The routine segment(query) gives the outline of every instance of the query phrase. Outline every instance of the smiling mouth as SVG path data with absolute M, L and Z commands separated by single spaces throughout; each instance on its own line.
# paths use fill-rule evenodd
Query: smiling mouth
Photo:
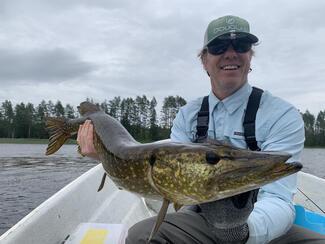
M 226 65 L 219 67 L 223 70 L 237 70 L 241 67 L 238 65 Z

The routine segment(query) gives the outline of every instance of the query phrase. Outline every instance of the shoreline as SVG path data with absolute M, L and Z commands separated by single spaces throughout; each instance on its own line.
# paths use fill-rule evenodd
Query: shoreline
M 0 144 L 48 144 L 48 139 L 27 138 L 26 138 L 0 138 Z M 325 149 L 325 147 L 319 146 L 304 146 L 304 148 L 317 149 Z M 63 144 L 77 144 L 75 139 L 69 139 Z
M 49 140 L 47 139 L 28 138 L 0 138 L 0 144 L 48 144 Z M 75 139 L 68 139 L 66 143 L 65 141 L 65 144 L 77 144 Z

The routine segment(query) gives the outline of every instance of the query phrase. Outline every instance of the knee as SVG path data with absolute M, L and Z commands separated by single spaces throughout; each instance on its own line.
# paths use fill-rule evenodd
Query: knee
M 154 224 L 154 218 L 149 218 L 134 224 L 128 231 L 128 233 L 125 244 L 142 244 L 147 243 L 151 230 Z

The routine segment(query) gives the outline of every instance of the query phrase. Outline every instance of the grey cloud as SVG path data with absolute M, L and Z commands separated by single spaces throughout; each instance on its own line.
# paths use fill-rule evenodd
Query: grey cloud
M 43 89 L 39 94 L 71 102 L 71 91 L 75 91 L 74 96 L 76 101 L 92 96 L 99 99 L 117 95 L 126 96 L 145 94 L 158 96 L 158 92 L 162 96 L 169 94 L 181 95 L 189 99 L 209 92 L 209 81 L 196 55 L 202 45 L 204 32 L 209 20 L 225 14 L 233 14 L 246 18 L 251 24 L 252 32 L 260 38 L 261 43 L 256 48 L 256 55 L 253 60 L 253 70 L 249 79 L 257 85 L 276 93 L 296 103 L 295 97 L 301 94 L 313 94 L 324 89 L 322 78 L 325 73 L 322 64 L 325 54 L 322 43 L 325 28 L 322 19 L 325 2 L 321 0 L 308 1 L 300 0 L 290 0 L 285 2 L 280 0 L 269 1 L 265 0 L 244 2 L 239 0 L 219 1 L 204 0 L 200 1 L 177 0 L 166 4 L 164 0 L 145 0 L 141 1 L 123 0 L 55 0 L 0 0 L 0 82 L 16 80 L 45 81 L 32 91 L 34 93 Z M 16 86 L 12 93 L 0 92 L 0 99 L 10 99 L 19 93 L 15 89 L 26 84 L 11 82 L 10 87 Z M 310 95 L 298 106 L 319 109 L 319 105 L 313 103 Z M 36 96 L 25 92 L 18 95 L 23 99 Z M 84 57 L 100 67 L 82 60 L 80 57 Z M 55 81 L 65 81 L 59 89 Z M 34 50 L 23 52 L 7 51 L 12 50 Z M 54 49 L 58 47 L 66 47 L 66 49 Z M 34 49 L 51 49 L 51 51 Z
M 79 77 L 84 75 L 96 69 L 94 64 L 83 61 L 79 56 L 68 50 L 56 48 L 51 50 L 34 50 L 22 51 L 0 50 L 0 80 L 3 82 L 15 80 L 16 81 L 22 80 L 25 81 L 40 81 L 44 82 L 57 81 Z
M 19 10 L 23 10 L 24 13 L 29 12 L 38 12 L 35 10 L 51 10 L 64 11 L 82 6 L 88 9 L 91 8 L 100 8 L 112 10 L 115 9 L 131 9 L 139 7 L 137 1 L 132 1 L 126 0 L 128 1 L 112 0 L 109 1 L 105 0 L 95 0 L 97 1 L 89 0 L 68 0 L 70 1 L 62 0 L 49 1 L 39 0 L 0 0 L 0 12 L 6 13 L 10 12 L 14 12 L 18 9 Z M 142 4 L 146 4 L 146 2 L 142 0 Z

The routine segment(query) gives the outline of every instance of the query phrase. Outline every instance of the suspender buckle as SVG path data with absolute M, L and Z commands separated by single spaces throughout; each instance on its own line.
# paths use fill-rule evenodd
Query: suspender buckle
M 207 111 L 202 111 L 204 112 L 199 112 L 198 115 L 197 121 L 197 125 L 200 127 L 208 125 L 209 121 L 209 112 Z
M 260 151 L 260 149 L 257 144 L 255 133 L 255 122 L 246 122 L 248 123 L 243 123 L 244 131 L 245 140 L 247 145 L 249 149 L 256 151 Z

